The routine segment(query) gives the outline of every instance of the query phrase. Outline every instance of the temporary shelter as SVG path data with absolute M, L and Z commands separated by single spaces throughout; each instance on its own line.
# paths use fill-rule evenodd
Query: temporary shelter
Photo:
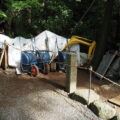
M 14 38 L 14 39 L 4 35 L 0 34 L 0 48 L 4 48 L 3 47 L 4 42 L 6 42 L 8 46 L 8 65 L 16 68 L 16 71 L 19 75 L 20 71 L 20 66 L 21 56 L 21 52 L 23 52 L 27 50 L 46 50 L 50 51 L 50 55 L 52 60 L 54 60 L 54 58 L 58 55 L 58 51 L 62 51 L 67 43 L 68 43 L 69 39 L 63 37 L 55 34 L 56 33 L 51 32 L 46 30 L 47 31 L 44 31 L 37 36 L 33 38 L 29 39 L 26 39 L 22 37 L 18 37 Z M 80 49 L 79 45 L 74 45 L 71 49 L 71 51 L 73 51 L 77 53 L 78 63 L 79 66 L 80 64 Z

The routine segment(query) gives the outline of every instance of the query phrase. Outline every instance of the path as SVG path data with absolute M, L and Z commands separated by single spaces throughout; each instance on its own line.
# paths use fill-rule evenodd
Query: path
M 62 88 L 61 86 L 57 86 L 54 84 L 47 81 L 47 79 L 38 77 L 37 78 L 31 77 L 27 75 L 18 76 L 11 74 L 12 75 L 7 75 L 4 73 L 0 72 L 0 120 L 98 120 L 98 118 L 86 107 L 79 103 L 68 98 L 67 93 L 63 91 L 65 90 L 60 89 Z

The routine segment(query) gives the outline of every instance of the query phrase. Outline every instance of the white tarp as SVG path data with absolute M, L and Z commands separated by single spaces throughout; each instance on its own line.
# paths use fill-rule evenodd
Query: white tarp
M 65 46 L 67 43 L 67 39 L 63 37 L 57 35 L 49 31 L 45 31 L 43 32 L 34 38 L 35 48 L 39 50 L 46 50 L 50 51 L 52 55 L 50 55 L 54 57 L 51 59 L 53 59 L 58 55 L 58 51 L 62 51 Z
M 57 35 L 49 31 L 44 31 L 34 38 L 30 39 L 26 39 L 21 37 L 15 37 L 17 38 L 13 39 L 12 46 L 9 47 L 8 52 L 9 59 L 8 61 L 10 62 L 8 62 L 10 66 L 15 67 L 19 67 L 21 58 L 21 51 L 30 50 L 48 50 L 52 53 L 51 54 L 50 56 L 54 57 L 51 59 L 54 59 L 58 54 L 58 50 L 60 50 L 61 51 L 67 43 L 67 39 L 63 37 Z M 15 59 L 14 57 L 15 55 Z
M 26 39 L 22 37 L 17 37 L 13 39 L 1 34 L 0 35 L 0 48 L 4 47 L 3 46 L 3 44 L 6 40 L 6 42 L 9 46 L 8 47 L 8 62 L 9 66 L 15 67 L 19 68 L 20 66 L 21 56 L 21 52 L 27 50 L 47 50 L 51 51 L 51 55 L 49 55 L 53 57 L 53 60 L 58 54 L 59 49 L 60 51 L 63 50 L 64 47 L 67 43 L 67 39 L 63 37 L 57 35 L 49 31 L 44 31 L 34 38 L 30 39 Z
M 8 36 L 1 34 L 0 35 L 0 48 L 3 48 L 4 41 L 5 42 L 9 44 L 11 44 L 12 41 L 11 38 L 8 37 Z
M 5 41 L 9 44 L 8 49 L 8 62 L 9 66 L 15 67 L 18 68 L 20 67 L 21 56 L 21 52 L 27 50 L 49 50 L 51 52 L 50 57 L 51 55 L 53 60 L 58 54 L 58 51 L 62 51 L 66 44 L 67 44 L 68 40 L 68 39 L 65 38 L 58 35 L 56 35 L 56 34 L 46 30 L 47 31 L 44 31 L 34 38 L 30 39 L 26 39 L 22 37 L 17 37 L 13 39 L 1 34 L 0 35 L 0 43 L 5 43 L 3 42 Z M 71 51 L 76 51 L 78 60 L 78 65 L 80 65 L 80 49 L 79 45 L 74 45 L 71 49 Z M 2 44 L 0 44 L 0 48 L 4 47 L 2 45 Z
M 33 50 L 33 46 L 32 42 L 33 44 L 32 39 L 26 39 L 22 37 L 17 37 L 14 39 L 12 39 L 12 45 L 8 47 L 8 62 L 9 66 L 15 67 L 19 67 L 20 66 L 21 56 L 21 52 L 27 50 Z

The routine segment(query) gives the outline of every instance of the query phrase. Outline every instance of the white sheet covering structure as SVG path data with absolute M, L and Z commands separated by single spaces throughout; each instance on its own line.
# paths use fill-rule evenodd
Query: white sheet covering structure
M 52 55 L 50 55 L 54 57 L 51 59 L 53 59 L 58 55 L 58 51 L 62 51 L 65 46 L 67 43 L 68 39 L 65 38 L 57 35 L 49 31 L 45 31 L 43 32 L 37 36 L 36 36 L 34 40 L 35 42 L 34 41 L 35 45 L 35 48 L 39 50 L 46 50 L 50 51 Z
M 15 67 L 19 67 L 20 66 L 21 56 L 21 52 L 27 50 L 33 50 L 33 44 L 31 43 L 33 43 L 32 39 L 26 39 L 22 37 L 16 37 L 16 38 L 12 40 L 12 45 L 8 47 L 8 62 L 9 66 Z
M 7 45 L 8 44 L 11 44 L 12 41 L 11 38 L 8 37 L 8 36 L 1 34 L 0 35 L 0 48 L 3 48 L 3 45 L 6 40 Z
M 49 50 L 51 52 L 50 55 L 51 57 L 52 55 L 52 60 L 58 55 L 58 51 L 62 51 L 63 49 L 67 43 L 69 39 L 65 38 L 55 34 L 56 33 L 51 32 L 46 30 L 47 31 L 44 31 L 34 38 L 30 39 L 26 39 L 22 37 L 17 37 L 13 39 L 1 34 L 0 35 L 0 43 L 4 43 L 5 40 L 9 46 L 8 47 L 8 62 L 9 66 L 10 66 L 18 68 L 17 71 L 17 73 L 20 73 L 20 69 L 19 71 L 20 66 L 21 56 L 21 52 L 27 50 Z M 80 49 L 79 45 L 74 45 L 72 49 L 71 47 L 71 51 L 76 51 L 78 60 L 78 65 L 80 65 Z M 2 46 L 4 45 L 0 44 L 0 48 L 4 47 Z

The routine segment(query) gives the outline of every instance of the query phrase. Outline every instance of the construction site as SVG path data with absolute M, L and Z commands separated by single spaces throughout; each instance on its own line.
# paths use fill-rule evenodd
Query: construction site
M 101 1 L 91 0 L 70 0 L 66 1 L 36 0 L 0 0 L 0 120 L 120 120 L 120 33 L 120 1 L 106 0 Z
M 115 119 L 119 120 L 119 116 L 120 108 L 119 109 L 120 102 L 120 98 L 119 94 L 120 88 L 119 82 L 115 82 L 108 78 L 107 79 L 107 74 L 114 70 L 114 67 L 109 67 L 116 64 L 118 60 L 118 52 L 115 52 L 115 54 L 109 53 L 104 62 L 104 57 L 100 65 L 96 71 L 93 70 L 92 66 L 89 65 L 95 50 L 96 45 L 95 41 L 91 42 L 87 42 L 87 39 L 82 37 L 74 36 L 66 43 L 66 39 L 53 33 L 49 31 L 44 31 L 35 38 L 30 40 L 33 41 L 30 43 L 28 39 L 18 37 L 11 41 L 11 39 L 4 35 L 1 35 L 1 56 L 0 61 L 1 67 L 0 74 L 1 78 L 0 83 L 0 107 L 0 114 L 1 120 L 33 120 L 37 120 L 41 119 L 48 120 L 46 119 L 57 120 L 67 119 L 74 120 L 72 119 L 91 120 L 106 120 Z M 85 44 L 88 49 L 88 53 L 80 53 L 79 50 L 80 49 L 78 44 Z M 44 45 L 39 47 L 37 40 Z M 107 62 L 107 64 L 103 63 Z

